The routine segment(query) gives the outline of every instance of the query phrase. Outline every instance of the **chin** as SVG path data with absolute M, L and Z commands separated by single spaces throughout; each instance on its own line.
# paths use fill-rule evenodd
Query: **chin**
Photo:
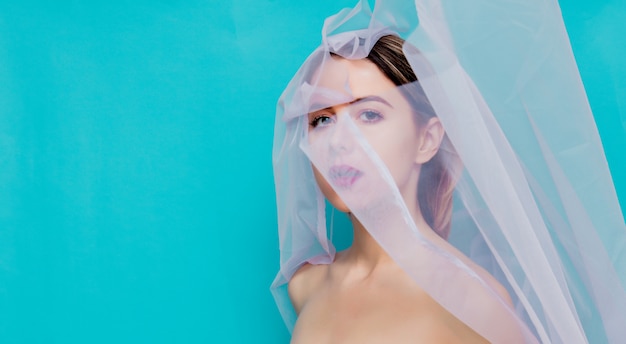
M 341 212 L 346 213 L 350 213 L 351 211 L 350 210 L 345 203 L 341 200 L 339 196 L 335 194 L 334 197 L 328 197 L 328 195 L 325 195 L 327 199 L 335 209 L 339 210 Z
M 322 193 L 327 200 L 332 204 L 334 208 L 344 213 L 349 213 L 350 210 L 340 197 L 337 194 L 317 169 L 313 166 L 314 176 L 316 181 Z

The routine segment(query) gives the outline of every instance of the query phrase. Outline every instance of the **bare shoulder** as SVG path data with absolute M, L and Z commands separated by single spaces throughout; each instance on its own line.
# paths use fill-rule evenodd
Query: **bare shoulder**
M 297 313 L 299 314 L 303 307 L 317 289 L 318 290 L 323 283 L 326 277 L 326 273 L 328 269 L 328 265 L 315 265 L 306 263 L 306 264 L 299 268 L 288 283 L 288 293 L 292 303 Z
M 477 325 L 484 328 L 493 328 L 493 324 L 498 324 L 497 329 L 492 332 L 489 340 L 493 342 L 512 343 L 525 343 L 522 325 L 519 320 L 515 315 L 513 310 L 514 306 L 510 295 L 505 287 L 485 269 L 470 259 L 451 245 L 450 246 L 450 252 L 454 254 L 479 276 L 488 286 L 494 293 L 486 292 L 484 286 L 480 283 L 471 284 L 466 286 L 466 291 L 473 296 L 469 301 L 471 307 L 480 311 L 473 321 Z M 502 307 L 503 302 L 509 308 L 507 309 Z M 499 299 L 501 300 L 496 300 L 494 292 Z
M 492 288 L 509 307 L 513 308 L 513 302 L 511 297 L 507 289 L 494 278 L 493 279 Z
M 511 297 L 507 290 L 500 282 L 481 266 L 466 258 L 467 262 L 471 269 L 478 273 L 492 290 L 496 293 L 503 302 L 512 308 L 513 304 Z
M 481 278 L 499 298 L 501 301 L 496 301 L 492 293 L 485 293 L 483 287 L 478 284 L 473 286 L 468 286 L 468 290 L 472 293 L 473 297 L 472 302 L 476 309 L 481 309 L 483 314 L 482 319 L 474 319 L 478 323 L 482 322 L 485 328 L 492 327 L 496 319 L 499 329 L 491 334 L 496 337 L 489 338 L 494 342 L 517 343 L 525 343 L 522 327 L 521 329 L 519 321 L 512 311 L 514 307 L 511 297 L 506 288 L 494 277 L 490 273 L 461 253 L 455 250 L 455 254 L 480 276 Z M 508 306 L 508 311 L 502 308 L 502 302 Z
M 441 246 L 445 248 L 460 260 L 466 264 L 466 265 L 480 276 L 482 280 L 486 282 L 489 287 L 499 296 L 501 300 L 505 302 L 508 306 L 512 307 L 513 305 L 511 297 L 508 292 L 506 288 L 494 277 L 486 270 L 482 267 L 470 259 L 464 254 L 455 247 L 448 242 L 447 241 L 443 241 L 437 238 Z

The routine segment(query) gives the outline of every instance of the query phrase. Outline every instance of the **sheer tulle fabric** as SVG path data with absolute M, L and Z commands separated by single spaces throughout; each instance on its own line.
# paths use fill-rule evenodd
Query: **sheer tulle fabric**
M 272 286 L 276 301 L 290 330 L 297 319 L 286 292 L 286 283 L 303 263 L 328 264 L 334 260 L 335 250 L 327 235 L 324 199 L 314 179 L 313 166 L 324 176 L 352 212 L 396 262 L 440 304 L 490 342 L 506 342 L 515 332 L 522 341 L 550 343 L 618 342 L 626 337 L 626 290 L 626 230 L 591 113 L 556 2 L 531 0 L 519 1 L 378 1 L 372 13 L 366 1 L 325 20 L 322 45 L 314 51 L 291 81 L 279 101 L 275 130 L 274 159 L 281 256 L 281 268 Z M 347 81 L 341 90 L 319 86 L 318 74 L 332 59 L 330 52 L 347 59 L 364 59 L 379 38 L 390 33 L 398 34 L 407 40 L 404 51 L 420 82 L 391 89 L 389 93 L 419 92 L 427 107 L 415 111 L 433 111 L 445 127 L 447 139 L 439 150 L 448 172 L 458 177 L 449 241 L 444 240 L 417 227 L 387 167 L 368 142 L 368 132 L 359 121 L 357 104 L 348 106 L 332 126 L 310 130 L 307 114 L 330 106 L 349 103 L 355 99 Z M 497 295 L 494 277 L 512 296 L 514 308 Z M 346 185 L 337 174 L 359 173 L 359 183 Z M 348 161 L 358 172 L 336 170 L 337 161 Z

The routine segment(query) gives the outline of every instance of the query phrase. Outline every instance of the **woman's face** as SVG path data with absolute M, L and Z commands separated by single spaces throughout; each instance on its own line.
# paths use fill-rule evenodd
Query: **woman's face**
M 364 138 L 387 168 L 404 199 L 416 199 L 419 166 L 424 162 L 421 152 L 424 140 L 423 132 L 417 125 L 411 108 L 396 86 L 369 60 L 348 60 L 332 56 L 318 73 L 319 81 L 318 86 L 328 92 L 337 93 L 338 99 L 354 99 L 350 102 L 334 105 L 309 113 L 309 143 L 313 157 L 315 179 L 325 196 L 339 210 L 350 211 L 346 203 L 352 206 L 369 200 L 376 195 L 375 188 L 382 180 L 376 168 L 376 163 L 358 141 L 358 137 Z M 352 201 L 345 199 L 345 204 L 342 198 L 353 197 Z M 336 191 L 342 194 L 341 199 Z

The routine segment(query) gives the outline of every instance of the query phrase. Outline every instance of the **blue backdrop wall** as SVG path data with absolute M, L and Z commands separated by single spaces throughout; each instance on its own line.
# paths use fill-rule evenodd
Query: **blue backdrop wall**
M 275 103 L 283 88 L 309 52 L 318 45 L 322 19 L 357 0 L 321 3 L 281 0 L 221 1 L 46 2 L 0 2 L 0 343 L 287 343 L 289 337 L 268 290 L 279 265 L 271 155 Z M 561 4 L 577 61 L 592 104 L 623 209 L 626 205 L 626 164 L 623 151 L 626 146 L 626 66 L 620 62 L 626 55 L 626 28 L 621 21 L 626 15 L 626 7 L 621 0 L 585 1 L 563 0 Z

